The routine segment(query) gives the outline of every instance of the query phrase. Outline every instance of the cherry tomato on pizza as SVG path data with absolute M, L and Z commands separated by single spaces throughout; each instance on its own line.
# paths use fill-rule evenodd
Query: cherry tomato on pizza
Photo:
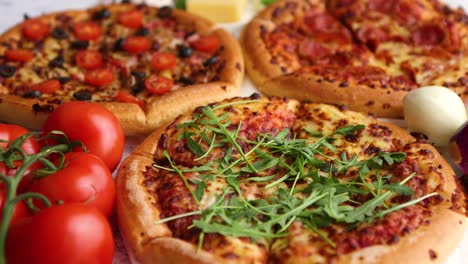
M 145 104 L 144 102 L 126 91 L 119 91 L 114 99 L 120 102 L 129 103 L 133 103 L 138 105 L 143 108 Z
M 172 88 L 174 84 L 172 79 L 166 78 L 158 75 L 154 75 L 145 80 L 145 87 L 147 91 L 151 94 L 158 95 L 162 95 L 170 91 Z
M 118 19 L 120 24 L 121 24 L 126 27 L 135 29 L 141 27 L 143 23 L 143 14 L 141 11 L 137 10 L 132 10 L 130 11 L 124 12 L 119 15 Z
M 146 51 L 150 49 L 151 45 L 151 44 L 150 40 L 146 37 L 142 36 L 132 36 L 125 39 L 125 40 L 122 47 L 126 51 L 133 54 L 138 54 Z
M 170 69 L 176 66 L 177 60 L 176 56 L 174 54 L 170 53 L 165 53 L 159 52 L 154 54 L 152 58 L 151 63 L 153 69 L 161 71 L 162 70 Z
M 71 141 L 77 140 L 81 141 L 91 153 L 95 154 L 103 160 L 111 171 L 115 169 L 119 163 L 123 153 L 125 139 L 122 127 L 115 115 L 102 105 L 95 103 L 80 101 L 71 101 L 63 104 L 58 107 L 52 112 L 48 116 L 43 127 L 43 132 L 46 133 L 55 130 L 63 131 Z
M 50 31 L 50 25 L 45 22 L 39 19 L 28 19 L 23 23 L 22 30 L 23 35 L 28 39 L 36 41 L 44 39 L 49 33 Z
M 105 216 L 109 217 L 113 208 L 115 196 L 115 185 L 110 171 L 106 164 L 98 157 L 94 154 L 83 152 L 72 152 L 65 154 L 64 167 L 55 173 L 44 177 L 32 177 L 27 191 L 40 193 L 46 196 L 52 204 L 65 203 L 83 203 L 90 206 L 93 206 L 100 210 Z M 41 201 L 35 199 L 35 205 L 40 208 L 44 207 Z M 53 163 L 58 164 L 58 159 Z
M 28 263 L 41 264 L 64 263 L 73 264 L 71 263 L 101 264 L 112 263 L 114 252 L 114 242 L 111 228 L 109 223 L 98 209 L 80 204 L 65 204 L 63 205 L 50 207 L 42 210 L 36 215 L 20 219 L 10 226 L 7 239 L 6 248 L 6 256 L 9 264 L 23 264 Z
M 75 24 L 73 28 L 74 33 L 77 39 L 91 41 L 96 40 L 101 37 L 102 33 L 102 30 L 99 24 L 89 21 L 83 21 L 85 22 L 80 22 Z
M 220 48 L 221 43 L 220 39 L 216 36 L 214 35 L 209 35 L 205 36 L 202 36 L 197 40 L 191 43 L 191 46 L 195 49 L 199 51 L 211 53 L 215 51 Z
M 33 57 L 34 56 L 32 51 L 27 49 L 10 49 L 5 52 L 5 56 L 8 60 L 13 61 L 22 62 L 26 62 L 32 59 Z
M 60 89 L 62 85 L 61 84 L 58 80 L 52 79 L 54 80 L 47 80 L 33 85 L 28 88 L 32 91 L 39 91 L 42 93 L 52 93 Z
M 99 68 L 103 65 L 103 58 L 102 54 L 98 51 L 90 50 L 81 50 L 80 52 L 79 50 L 75 56 L 75 60 L 78 65 L 82 68 L 86 70 L 93 70 Z
M 113 83 L 115 79 L 114 73 L 110 69 L 100 68 L 102 69 L 97 69 L 90 71 L 85 74 L 85 79 L 86 83 L 87 83 L 94 86 L 104 86 L 109 85 Z

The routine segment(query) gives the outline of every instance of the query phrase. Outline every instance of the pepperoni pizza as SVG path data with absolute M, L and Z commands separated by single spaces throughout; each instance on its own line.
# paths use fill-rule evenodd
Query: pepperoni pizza
M 468 98 L 468 16 L 461 8 L 453 9 L 435 0 L 282 0 L 271 5 L 256 16 L 244 30 L 241 41 L 244 51 L 247 71 L 250 77 L 261 91 L 268 95 L 285 96 L 317 102 L 345 105 L 354 110 L 373 113 L 383 117 L 403 117 L 402 99 L 408 92 L 421 86 L 432 85 L 442 85 L 450 88 L 459 94 L 466 102 Z

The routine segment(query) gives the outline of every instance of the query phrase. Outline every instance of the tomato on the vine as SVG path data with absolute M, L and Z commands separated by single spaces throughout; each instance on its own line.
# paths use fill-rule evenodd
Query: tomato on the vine
M 12 218 L 10 223 L 14 223 L 20 219 L 25 218 L 28 214 L 28 210 L 26 204 L 22 201 L 18 201 L 15 205 Z M 4 186 L 3 186 L 1 187 L 0 188 L 0 224 L 2 223 L 3 215 L 3 208 L 5 203 L 6 193 Z
M 9 124 L 0 124 L 0 148 L 5 148 L 9 146 L 14 140 L 30 132 L 29 130 L 23 127 L 15 125 Z M 41 147 L 39 142 L 32 136 L 27 138 L 21 146 L 21 149 L 27 154 L 34 154 L 39 152 Z M 8 167 L 4 162 L 0 162 L 0 174 L 7 176 L 13 176 L 16 172 L 16 168 L 22 165 L 20 160 L 13 161 L 14 168 Z M 25 174 L 29 173 L 30 170 L 36 167 L 37 163 L 26 170 Z
M 13 140 L 30 132 L 29 130 L 23 127 L 17 125 L 7 124 L 0 124 L 0 148 L 4 148 L 10 145 Z M 30 137 L 21 145 L 21 149 L 27 154 L 34 154 L 40 151 L 40 145 L 34 137 Z M 9 141 L 7 142 L 3 142 L 1 141 Z
M 33 192 L 40 193 L 46 196 L 52 204 L 65 203 L 81 203 L 98 208 L 105 216 L 110 217 L 113 208 L 115 195 L 115 185 L 111 173 L 106 165 L 100 158 L 93 154 L 84 152 L 71 152 L 64 155 L 64 167 L 55 173 L 44 177 L 36 178 L 33 177 L 30 181 L 28 191 Z M 42 202 L 37 200 L 36 206 L 40 208 L 44 207 Z M 53 163 L 57 164 L 58 160 Z
M 124 133 L 119 121 L 112 112 L 103 106 L 95 103 L 79 101 L 71 101 L 63 104 L 56 108 L 48 117 L 44 124 L 43 131 L 45 133 L 55 130 L 63 131 L 68 137 L 72 141 L 78 140 L 82 142 L 90 152 L 101 158 L 112 172 L 119 163 L 123 153 L 125 141 Z
M 9 229 L 6 246 L 6 253 L 8 264 L 21 264 L 28 263 L 43 264 L 66 263 L 71 264 L 75 263 L 98 264 L 112 263 L 114 251 L 114 244 L 112 232 L 110 225 L 105 217 L 95 208 L 79 204 L 66 204 L 62 205 L 50 207 L 42 210 L 36 215 L 18 220 Z

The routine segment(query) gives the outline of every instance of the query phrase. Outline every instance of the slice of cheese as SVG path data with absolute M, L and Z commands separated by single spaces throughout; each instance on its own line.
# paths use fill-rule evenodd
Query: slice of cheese
M 186 0 L 186 7 L 188 11 L 199 15 L 209 19 L 215 22 L 225 23 L 234 22 L 239 22 L 244 12 L 246 6 L 247 0 Z

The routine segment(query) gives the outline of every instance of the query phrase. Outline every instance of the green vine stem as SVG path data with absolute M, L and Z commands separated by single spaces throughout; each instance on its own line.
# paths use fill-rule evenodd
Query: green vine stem
M 27 155 L 20 147 L 25 140 L 32 135 L 27 135 L 29 136 L 19 138 L 11 143 L 9 147 L 4 150 L 0 148 L 0 156 L 2 159 L 0 162 L 4 162 L 7 164 L 13 159 L 18 161 L 18 157 L 15 154 L 20 156 L 21 164 L 13 177 L 8 177 L 5 175 L 0 174 L 0 181 L 2 181 L 5 186 L 5 198 L 0 225 L 0 264 L 6 264 L 6 242 L 9 226 L 14 212 L 15 204 L 24 200 L 33 198 L 41 201 L 48 207 L 52 206 L 50 202 L 43 194 L 27 192 L 17 196 L 17 192 L 18 186 L 23 178 L 28 168 L 37 162 L 41 163 L 45 166 L 47 174 L 51 174 L 62 168 L 63 162 L 59 162 L 59 166 L 55 166 L 46 158 L 53 153 L 57 153 L 63 157 L 63 154 L 72 150 L 73 146 L 72 142 L 67 142 L 57 145 L 44 147 L 39 153 Z

